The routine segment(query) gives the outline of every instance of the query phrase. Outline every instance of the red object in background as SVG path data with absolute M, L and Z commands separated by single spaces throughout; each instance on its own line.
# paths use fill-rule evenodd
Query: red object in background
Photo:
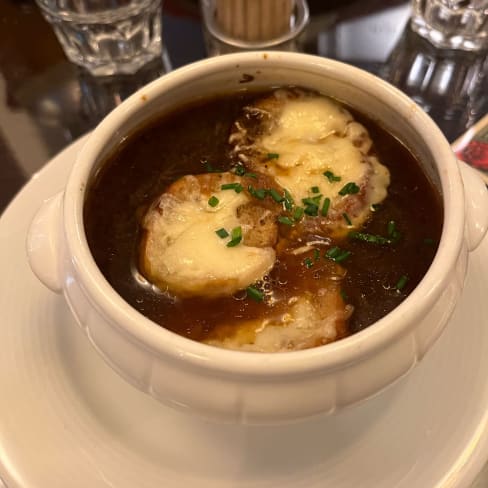
M 479 173 L 488 185 L 488 113 L 470 128 L 460 137 L 456 141 L 452 143 L 452 147 L 457 157 L 479 171 Z
M 488 172 L 488 142 L 477 140 L 472 140 L 457 156 L 464 161 L 477 168 Z

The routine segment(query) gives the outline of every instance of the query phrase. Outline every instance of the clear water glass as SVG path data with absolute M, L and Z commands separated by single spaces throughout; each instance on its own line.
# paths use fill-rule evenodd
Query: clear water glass
M 162 55 L 162 42 L 161 38 L 162 24 L 162 0 L 36 0 L 44 16 L 51 25 L 69 60 L 87 69 L 94 76 L 105 76 L 123 74 L 133 74 L 150 61 Z
M 451 49 L 460 49 L 470 51 L 482 50 L 488 48 L 488 0 L 412 0 L 412 16 L 411 25 L 413 30 L 423 37 L 428 39 L 435 47 Z

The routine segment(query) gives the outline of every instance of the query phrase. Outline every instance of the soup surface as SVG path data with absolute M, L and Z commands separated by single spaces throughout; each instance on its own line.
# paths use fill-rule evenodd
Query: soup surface
M 440 197 L 427 179 L 411 152 L 373 120 L 317 94 L 293 88 L 262 92 L 245 92 L 202 100 L 167 114 L 131 135 L 103 165 L 87 192 L 84 217 L 87 239 L 97 265 L 114 289 L 131 305 L 159 325 L 186 337 L 222 347 L 260 351 L 281 351 L 311 347 L 334 341 L 367 327 L 397 306 L 414 288 L 426 272 L 436 252 L 442 224 Z

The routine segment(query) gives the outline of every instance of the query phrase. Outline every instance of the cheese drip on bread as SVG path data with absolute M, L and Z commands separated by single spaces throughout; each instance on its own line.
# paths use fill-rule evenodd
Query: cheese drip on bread
M 229 140 L 239 158 L 255 171 L 261 171 L 274 177 L 279 184 L 290 192 L 297 205 L 301 205 L 304 199 L 320 195 L 319 206 L 326 198 L 330 200 L 330 212 L 319 224 L 331 234 L 340 235 L 363 224 L 370 215 L 372 205 L 381 202 L 386 196 L 390 179 L 388 170 L 371 152 L 372 142 L 366 129 L 353 119 L 352 115 L 337 103 L 325 97 L 302 92 L 298 90 L 277 90 L 274 94 L 246 108 L 245 117 L 236 122 L 235 129 Z M 342 192 L 346 184 L 353 184 L 353 192 Z M 349 222 L 342 217 L 345 212 L 348 216 Z
M 231 295 L 263 277 L 274 266 L 275 252 L 270 244 L 275 242 L 273 236 L 256 235 L 260 226 L 263 233 L 273 234 L 274 218 L 271 211 L 264 209 L 260 212 L 260 222 L 251 223 L 246 217 L 250 213 L 243 211 L 249 208 L 250 197 L 244 190 L 238 193 L 231 189 L 223 190 L 221 186 L 230 183 L 240 184 L 242 179 L 229 173 L 208 175 L 186 176 L 175 182 L 153 205 L 144 218 L 143 225 L 145 232 L 141 256 L 141 267 L 147 278 L 165 291 L 181 296 L 214 296 Z M 233 230 L 239 227 L 244 237 L 242 243 L 229 247 Z M 216 233 L 223 228 L 229 235 L 223 238 Z M 215 198 L 215 207 L 209 203 L 210 198 Z

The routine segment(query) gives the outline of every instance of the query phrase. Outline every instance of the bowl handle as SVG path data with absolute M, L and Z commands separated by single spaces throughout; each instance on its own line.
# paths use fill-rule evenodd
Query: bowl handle
M 62 289 L 61 271 L 60 266 L 61 254 L 61 248 L 60 250 L 62 206 L 63 192 L 61 192 L 44 202 L 32 221 L 27 234 L 27 253 L 30 266 L 33 272 L 42 283 L 56 293 L 60 293 Z
M 459 165 L 465 190 L 466 224 L 466 233 L 468 248 L 471 252 L 479 245 L 488 229 L 488 191 L 485 183 L 473 168 L 460 160 Z

